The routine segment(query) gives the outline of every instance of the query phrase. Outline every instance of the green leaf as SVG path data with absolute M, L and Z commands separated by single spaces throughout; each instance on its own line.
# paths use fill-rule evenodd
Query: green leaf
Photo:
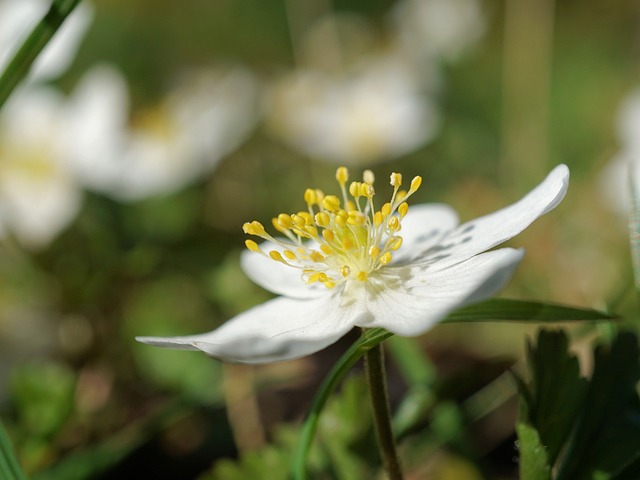
M 539 302 L 508 299 L 492 299 L 456 310 L 447 316 L 442 323 L 456 323 L 476 321 L 517 321 L 543 323 L 548 322 L 579 321 L 613 320 L 617 316 L 595 310 L 571 307 Z
M 27 480 L 15 456 L 15 454 L 9 438 L 1 421 L 0 424 L 0 478 L 7 480 Z
M 537 428 L 537 433 L 546 449 L 550 464 L 553 465 L 572 428 L 576 413 L 583 404 L 587 386 L 587 380 L 581 377 L 577 358 L 569 352 L 569 341 L 564 331 L 553 331 L 541 330 L 536 345 L 529 344 L 527 354 L 532 380 L 528 393 L 529 401 L 527 405 L 528 421 Z
M 0 109 L 15 88 L 28 73 L 33 62 L 37 57 L 79 2 L 81 0 L 54 0 L 51 5 L 50 9 L 35 27 L 11 60 L 0 78 Z
M 630 332 L 621 332 L 610 346 L 599 346 L 595 351 L 595 366 L 585 399 L 585 406 L 581 413 L 577 427 L 559 470 L 558 479 L 590 478 L 596 471 L 612 478 L 640 460 L 640 401 L 636 387 L 640 377 L 640 353 L 637 336 Z
M 519 471 L 521 480 L 551 480 L 551 471 L 547 452 L 535 427 L 526 422 L 519 422 L 516 427 L 519 445 L 520 458 L 519 459 Z

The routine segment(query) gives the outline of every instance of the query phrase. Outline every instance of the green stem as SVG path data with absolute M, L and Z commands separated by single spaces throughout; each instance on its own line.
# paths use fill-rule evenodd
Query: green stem
M 387 473 L 390 480 L 402 480 L 403 476 L 396 450 L 392 428 L 386 381 L 386 377 L 382 345 L 378 344 L 367 352 L 365 356 L 365 367 L 370 393 L 372 405 L 376 435 L 381 456 L 384 468 Z
M 64 21 L 81 0 L 54 0 L 49 10 L 40 21 L 33 29 L 28 37 L 23 44 L 10 61 L 0 79 L 0 108 L 2 107 L 12 92 L 20 82 L 28 73 L 33 62 L 42 50 L 60 27 Z
M 314 399 L 301 431 L 299 441 L 296 446 L 292 459 L 292 477 L 296 480 L 304 480 L 306 476 L 307 457 L 316 431 L 320 414 L 327 400 L 335 388 L 354 364 L 370 349 L 393 335 L 382 328 L 375 328 L 367 331 L 343 354 L 322 382 Z

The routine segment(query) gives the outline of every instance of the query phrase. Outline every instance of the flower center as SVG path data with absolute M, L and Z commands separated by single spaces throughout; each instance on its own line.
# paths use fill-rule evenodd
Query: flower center
M 373 172 L 365 170 L 362 182 L 352 181 L 347 188 L 349 177 L 347 167 L 338 167 L 336 174 L 336 179 L 340 187 L 342 199 L 334 195 L 326 195 L 319 189 L 307 189 L 304 194 L 307 210 L 292 214 L 282 213 L 272 219 L 273 227 L 279 232 L 285 235 L 287 239 L 273 238 L 259 221 L 248 222 L 243 225 L 244 232 L 265 239 L 279 248 L 265 252 L 252 240 L 246 240 L 245 244 L 248 249 L 291 267 L 300 269 L 302 278 L 308 284 L 319 282 L 329 289 L 348 279 L 354 279 L 361 282 L 367 281 L 370 275 L 391 262 L 393 253 L 401 247 L 403 239 L 399 234 L 402 220 L 410 209 L 405 200 L 419 189 L 423 179 L 418 175 L 412 180 L 408 191 L 400 190 L 403 176 L 399 173 L 392 173 L 390 179 L 393 191 L 390 201 L 384 204 L 379 210 L 375 209 L 373 198 L 375 194 Z

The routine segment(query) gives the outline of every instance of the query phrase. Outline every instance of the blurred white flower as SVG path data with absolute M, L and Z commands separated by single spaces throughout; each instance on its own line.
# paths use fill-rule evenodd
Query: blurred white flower
M 21 243 L 30 248 L 39 248 L 47 245 L 76 215 L 81 204 L 81 192 L 67 166 L 67 142 L 64 136 L 66 115 L 64 100 L 56 91 L 46 88 L 27 87 L 18 91 L 9 101 L 0 115 L 0 223 L 4 232 L 11 231 Z
M 430 98 L 423 92 L 413 71 L 397 57 L 381 56 L 372 58 L 343 73 L 330 73 L 317 69 L 298 70 L 284 76 L 271 87 L 266 99 L 266 112 L 268 125 L 274 134 L 293 147 L 315 158 L 348 165 L 367 164 L 394 158 L 409 152 L 428 142 L 434 135 L 438 126 L 438 114 Z
M 399 43 L 414 58 L 442 57 L 448 60 L 454 60 L 467 48 L 481 38 L 486 29 L 486 23 L 479 0 L 405 0 L 400 2 L 393 13 L 392 18 L 396 36 Z
M 631 186 L 638 190 L 636 194 L 640 195 L 640 88 L 627 96 L 621 104 L 616 121 L 616 131 L 620 144 L 620 150 L 602 171 L 599 180 L 600 193 L 606 204 L 615 212 L 626 217 L 629 207 Z
M 88 188 L 110 195 L 120 200 L 129 201 L 173 192 L 209 171 L 227 154 L 239 146 L 253 128 L 257 117 L 257 82 L 248 71 L 240 68 L 202 71 L 190 76 L 162 102 L 153 109 L 137 113 L 129 120 L 129 100 L 126 82 L 118 71 L 111 67 L 101 66 L 95 68 L 84 77 L 74 92 L 70 107 L 70 127 L 74 137 L 71 147 L 73 151 L 72 164 L 77 175 Z
M 86 2 L 81 2 L 69 16 L 34 63 L 30 75 L 31 80 L 47 80 L 61 75 L 68 67 L 75 56 L 78 46 L 92 19 L 93 11 L 91 5 Z M 51 0 L 0 0 L 0 72 L 3 71 L 10 59 L 30 33 L 32 28 L 37 24 L 46 13 L 51 4 Z

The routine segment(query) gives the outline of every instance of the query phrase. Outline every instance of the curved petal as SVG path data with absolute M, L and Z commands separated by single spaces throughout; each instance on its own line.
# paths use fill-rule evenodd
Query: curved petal
M 429 250 L 437 245 L 442 238 L 458 226 L 459 222 L 457 214 L 450 206 L 443 204 L 420 204 L 411 206 L 407 215 L 402 221 L 402 227 L 400 234 L 403 239 L 403 245 L 394 256 L 393 264 L 405 264 L 425 255 Z
M 327 295 L 313 300 L 299 300 L 284 298 L 278 298 L 255 307 L 233 318 L 217 329 L 205 334 L 180 337 L 136 337 L 139 342 L 161 347 L 176 349 L 201 350 L 211 356 L 233 362 L 254 364 L 286 360 L 308 355 L 320 350 L 333 343 L 349 331 L 364 312 L 363 306 L 356 303 L 342 304 L 339 295 Z
M 390 268 L 378 284 L 372 283 L 363 292 L 366 296 L 365 302 L 371 315 L 362 318 L 362 322 L 356 325 L 363 327 L 382 327 L 394 333 L 405 336 L 415 336 L 423 333 L 455 309 L 490 297 L 506 285 L 523 256 L 524 251 L 505 248 L 481 254 L 451 267 L 433 272 L 429 269 L 413 266 Z
M 321 283 L 316 283 L 309 285 L 303 281 L 300 269 L 288 266 L 263 256 L 258 253 L 249 251 L 243 251 L 241 257 L 241 267 L 249 278 L 255 283 L 267 290 L 277 294 L 293 298 L 304 299 L 320 297 L 328 291 Z M 285 250 L 279 246 L 269 242 L 264 242 L 259 246 L 267 252 L 273 250 L 281 252 Z
M 423 257 L 417 261 L 432 264 L 434 268 L 441 269 L 458 263 L 504 242 L 522 231 L 540 216 L 555 208 L 564 197 L 568 188 L 569 172 L 567 165 L 561 164 L 554 169 L 540 184 L 519 201 L 505 208 L 463 224 L 449 234 L 443 237 L 439 244 L 425 253 Z

